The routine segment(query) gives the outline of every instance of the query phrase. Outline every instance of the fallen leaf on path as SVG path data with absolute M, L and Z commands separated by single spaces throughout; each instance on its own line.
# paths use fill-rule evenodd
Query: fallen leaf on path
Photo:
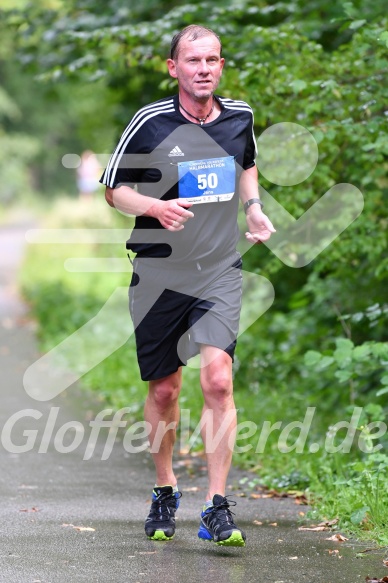
M 308 501 L 306 496 L 303 491 L 295 490 L 291 490 L 287 492 L 287 496 L 294 498 L 294 500 L 295 504 L 300 505 L 308 505 Z
M 21 512 L 39 512 L 39 509 L 35 507 L 31 507 L 33 508 L 28 508 L 18 510 Z
M 278 526 L 277 522 L 272 522 L 274 523 L 269 523 L 269 526 L 277 527 Z
M 342 559 L 342 557 L 339 553 L 339 551 L 338 549 L 330 550 L 331 549 L 326 549 L 330 555 L 336 556 L 338 559 Z
M 289 557 L 289 560 L 297 560 L 298 558 L 298 556 L 293 556 L 295 557 Z
M 296 490 L 282 491 L 278 491 L 274 489 L 270 489 L 259 494 L 253 493 L 249 496 L 252 498 L 264 498 L 262 499 L 270 498 L 279 500 L 285 498 L 293 498 L 296 504 L 301 505 L 308 505 L 308 501 L 305 495 L 302 491 Z
M 339 519 L 337 518 L 336 518 L 329 521 L 324 521 L 318 524 L 318 526 L 332 526 L 338 523 Z
M 206 459 L 206 452 L 203 450 L 199 451 L 195 451 L 190 453 L 191 457 L 201 457 L 205 459 Z
M 272 489 L 267 492 L 263 494 L 262 493 L 262 498 L 285 498 L 289 497 L 289 494 L 285 492 L 279 492 L 275 490 Z
M 156 551 L 151 551 L 147 552 L 139 552 L 138 554 L 142 555 L 146 555 L 155 554 L 158 552 Z
M 308 501 L 306 496 L 304 495 L 300 496 L 295 496 L 295 504 L 300 505 L 308 505 Z
M 337 542 L 343 542 L 348 540 L 350 540 L 339 533 L 337 533 L 329 537 L 324 540 L 329 540 Z
M 181 467 L 185 467 L 194 465 L 193 464 L 193 460 L 191 459 L 186 459 L 182 460 L 179 460 L 174 463 L 174 466 Z
M 368 583 L 388 583 L 388 577 L 384 577 L 380 579 L 374 578 L 370 578 L 368 575 L 365 580 Z
M 261 521 L 255 520 L 254 519 L 253 524 L 261 526 L 263 523 Z
M 315 531 L 317 532 L 330 530 L 330 527 L 333 526 L 338 523 L 338 518 L 335 519 L 321 522 L 316 525 L 312 525 L 304 527 L 304 526 L 298 528 L 298 530 L 305 531 Z
M 383 560 L 383 564 L 387 567 L 388 567 L 388 559 L 384 559 L 386 560 Z
M 95 532 L 96 529 L 91 527 L 76 526 L 72 524 L 69 524 L 66 523 L 62 524 L 62 527 L 70 527 L 78 531 L 82 532 L 86 531 L 87 532 Z
M 188 488 L 183 488 L 182 491 L 185 492 L 196 492 L 200 491 L 200 488 L 198 487 L 186 487 Z

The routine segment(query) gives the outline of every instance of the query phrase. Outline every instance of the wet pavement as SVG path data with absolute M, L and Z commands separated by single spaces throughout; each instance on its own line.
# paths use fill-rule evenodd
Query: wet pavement
M 369 576 L 379 578 L 388 575 L 388 570 L 383 564 L 384 552 L 366 553 L 363 558 L 356 558 L 356 553 L 368 548 L 368 544 L 349 541 L 341 543 L 325 540 L 333 533 L 298 531 L 301 508 L 290 499 L 255 499 L 239 496 L 242 491 L 235 488 L 245 473 L 233 468 L 230 477 L 231 493 L 235 493 L 237 522 L 246 531 L 248 543 L 245 548 L 224 549 L 197 539 L 198 518 L 206 490 L 206 478 L 200 459 L 194 472 L 186 464 L 187 458 L 178 460 L 179 485 L 183 495 L 178 513 L 176 536 L 172 542 L 160 543 L 147 540 L 143 531 L 144 518 L 148 511 L 153 479 L 152 465 L 148 453 L 127 453 L 121 440 L 116 440 L 107 459 L 102 460 L 108 437 L 108 429 L 102 429 L 95 446 L 90 421 L 98 406 L 74 386 L 50 402 L 36 401 L 28 396 L 23 387 L 23 373 L 39 356 L 33 325 L 17 292 L 15 280 L 23 253 L 25 226 L 16 227 L 3 227 L 0 232 L 0 351 L 2 404 L 0 414 L 1 441 L 0 450 L 0 581 L 10 583 L 162 583 L 202 582 L 227 583 L 357 583 Z

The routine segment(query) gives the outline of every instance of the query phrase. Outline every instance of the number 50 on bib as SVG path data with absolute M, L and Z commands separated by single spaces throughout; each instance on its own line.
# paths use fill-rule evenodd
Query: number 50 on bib
M 180 199 L 184 199 L 190 202 L 195 203 L 221 202 L 230 200 L 234 196 L 236 175 L 235 162 L 233 156 L 224 157 L 183 162 L 178 162 L 178 173 L 179 179 L 178 186 Z

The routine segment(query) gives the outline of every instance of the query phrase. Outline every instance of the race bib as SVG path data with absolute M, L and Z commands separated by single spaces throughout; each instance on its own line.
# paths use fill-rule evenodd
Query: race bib
M 236 174 L 234 156 L 199 160 L 178 163 L 178 172 L 179 180 L 178 184 L 179 198 L 194 203 L 198 203 L 221 202 L 230 200 L 234 196 Z

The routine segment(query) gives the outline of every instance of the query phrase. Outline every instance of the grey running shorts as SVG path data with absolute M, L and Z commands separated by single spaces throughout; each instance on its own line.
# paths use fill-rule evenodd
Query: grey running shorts
M 214 346 L 227 352 L 233 360 L 240 317 L 242 290 L 241 259 L 237 252 L 215 264 L 193 262 L 189 265 L 172 266 L 164 258 L 136 258 L 133 263 L 134 270 L 129 291 L 130 311 L 135 329 L 137 354 L 142 380 L 149 381 L 163 378 L 177 371 L 180 366 L 187 364 L 187 360 L 199 353 L 200 345 L 204 344 Z

